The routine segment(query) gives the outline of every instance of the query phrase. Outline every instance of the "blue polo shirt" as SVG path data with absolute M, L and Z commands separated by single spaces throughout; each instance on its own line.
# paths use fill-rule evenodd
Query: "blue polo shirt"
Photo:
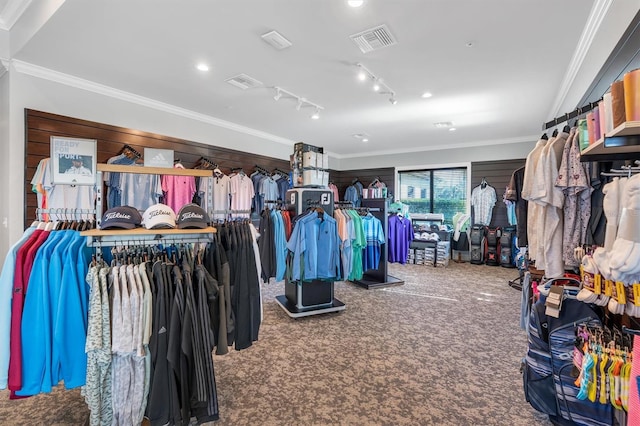
M 319 214 L 315 212 L 311 212 L 298 220 L 286 248 L 294 253 L 292 280 L 305 280 L 305 281 L 317 279 L 335 280 L 340 279 L 339 266 L 340 259 L 339 248 L 340 241 L 337 231 L 337 221 L 328 214 Z
M 20 396 L 28 396 L 40 393 L 43 379 L 50 376 L 52 340 L 51 329 L 51 318 L 50 301 L 48 291 L 49 281 L 48 266 L 49 260 L 57 246 L 64 238 L 69 231 L 52 231 L 46 241 L 38 250 L 35 257 L 28 285 L 28 289 L 25 298 L 21 328 L 22 346 L 22 388 L 15 393 Z

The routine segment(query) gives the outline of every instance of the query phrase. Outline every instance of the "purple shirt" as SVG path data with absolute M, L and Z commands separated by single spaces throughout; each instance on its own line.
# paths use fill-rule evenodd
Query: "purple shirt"
M 414 238 L 414 231 L 411 221 L 407 218 L 397 215 L 391 215 L 388 220 L 388 240 L 389 244 L 388 249 L 388 262 L 398 262 L 402 264 L 405 264 L 407 260 L 410 243 Z

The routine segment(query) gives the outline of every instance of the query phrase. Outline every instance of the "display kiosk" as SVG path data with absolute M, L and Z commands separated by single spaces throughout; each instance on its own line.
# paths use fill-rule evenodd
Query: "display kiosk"
M 334 282 L 321 280 L 301 281 L 293 281 L 285 277 L 285 294 L 276 296 L 276 301 L 290 317 L 295 318 L 345 310 L 345 304 L 334 297 Z M 304 214 L 309 208 L 320 207 L 324 210 L 325 214 L 333 215 L 333 195 L 331 190 L 320 188 L 295 188 L 288 191 L 286 197 L 286 207 L 294 215 Z

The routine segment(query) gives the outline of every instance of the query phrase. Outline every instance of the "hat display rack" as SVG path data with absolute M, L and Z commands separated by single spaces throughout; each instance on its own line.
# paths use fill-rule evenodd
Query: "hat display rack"
M 213 241 L 213 234 L 217 231 L 211 226 L 203 229 L 146 229 L 142 228 L 109 230 L 95 229 L 81 232 L 81 235 L 87 238 L 87 246 L 100 248 L 104 246 L 125 245 L 133 245 L 142 246 L 147 245 L 197 243 L 208 243 Z M 207 192 L 211 198 L 213 182 L 212 171 L 203 169 L 183 169 L 131 166 L 108 164 L 97 164 L 97 181 L 102 182 L 102 173 L 107 172 L 168 175 L 181 175 L 208 178 L 209 187 Z M 103 197 L 102 188 L 98 184 L 95 214 L 97 224 L 99 229 L 103 211 Z M 210 206 L 213 200 L 208 200 Z

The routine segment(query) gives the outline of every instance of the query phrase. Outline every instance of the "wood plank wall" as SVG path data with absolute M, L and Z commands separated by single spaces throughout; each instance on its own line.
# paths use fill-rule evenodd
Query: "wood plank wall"
M 37 203 L 36 196 L 31 190 L 30 181 L 34 174 L 40 160 L 50 156 L 50 136 L 58 136 L 97 139 L 97 163 L 105 163 L 111 157 L 118 154 L 126 143 L 141 153 L 147 148 L 170 149 L 174 150 L 174 158 L 179 159 L 185 167 L 192 168 L 202 156 L 218 164 L 223 173 L 229 173 L 231 168 L 241 167 L 248 173 L 252 173 L 257 165 L 270 170 L 278 168 L 286 171 L 290 169 L 289 162 L 285 160 L 233 150 L 141 131 L 108 125 L 34 110 L 25 109 L 26 135 L 25 162 L 25 203 L 26 207 L 24 222 L 25 228 L 34 220 Z
M 201 157 L 205 157 L 218 164 L 223 172 L 229 173 L 231 168 L 242 167 L 248 174 L 254 171 L 256 165 L 272 170 L 278 168 L 289 171 L 289 161 L 233 150 L 141 131 L 135 130 L 33 110 L 25 109 L 26 135 L 25 164 L 25 177 L 24 186 L 26 207 L 24 221 L 25 228 L 34 218 L 34 213 L 37 206 L 36 196 L 31 191 L 30 181 L 40 160 L 50 155 L 49 141 L 51 136 L 57 136 L 98 139 L 97 162 L 104 163 L 109 158 L 118 154 L 124 145 L 128 144 L 142 153 L 145 148 L 173 149 L 176 157 L 187 167 L 193 167 Z M 508 226 L 505 206 L 502 200 L 502 196 L 514 170 L 524 165 L 525 159 L 472 163 L 471 188 L 479 185 L 483 176 L 496 190 L 498 201 L 493 213 L 492 226 Z M 347 187 L 357 178 L 366 186 L 377 178 L 386 183 L 390 194 L 395 194 L 395 176 L 393 167 L 342 171 L 330 170 L 330 179 L 338 188 L 341 200 Z
M 330 180 L 337 186 L 340 196 L 340 200 L 343 200 L 344 194 L 348 186 L 351 185 L 354 179 L 358 178 L 365 188 L 366 187 L 377 178 L 386 184 L 388 189 L 388 193 L 395 194 L 394 188 L 395 182 L 395 176 L 393 166 L 388 168 L 366 169 L 343 171 L 330 171 Z
M 497 201 L 493 211 L 491 225 L 503 227 L 509 225 L 506 212 L 506 207 L 503 201 L 503 195 L 514 171 L 519 168 L 525 166 L 525 159 L 482 162 L 474 162 L 471 166 L 471 186 L 472 190 L 481 183 L 483 177 L 486 179 L 487 183 L 495 188 L 497 197 Z

